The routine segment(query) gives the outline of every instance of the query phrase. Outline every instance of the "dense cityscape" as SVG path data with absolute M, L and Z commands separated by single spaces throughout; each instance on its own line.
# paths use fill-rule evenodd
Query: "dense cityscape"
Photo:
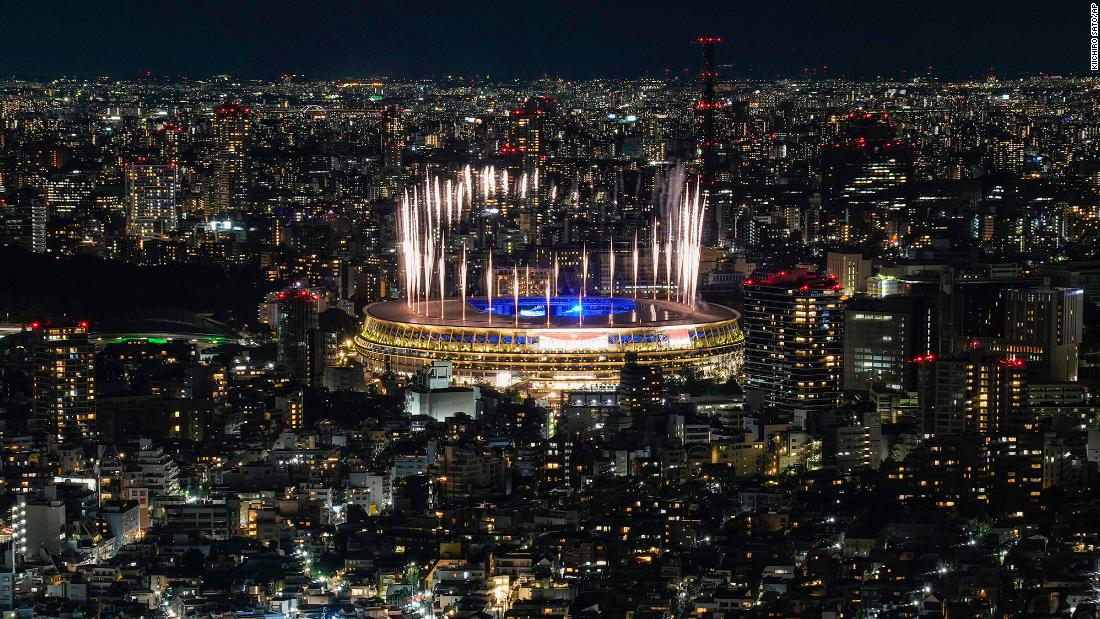
M 651 78 L 495 80 L 473 77 L 248 80 L 231 76 L 0 80 L 0 611 L 5 619 L 109 617 L 643 619 L 763 617 L 1100 617 L 1100 80 L 1052 75 L 948 81 L 929 75 L 856 82 L 808 67 L 798 79 L 748 80 L 726 76 L 719 36 L 701 36 L 696 69 Z

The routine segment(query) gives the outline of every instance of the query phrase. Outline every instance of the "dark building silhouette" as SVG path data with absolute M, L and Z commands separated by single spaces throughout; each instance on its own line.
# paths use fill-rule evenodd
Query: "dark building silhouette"
M 276 330 L 278 367 L 282 371 L 304 383 L 308 383 L 313 377 L 314 356 L 313 352 L 315 333 L 318 327 L 317 296 L 305 290 L 292 290 L 279 293 L 277 300 L 277 326 Z

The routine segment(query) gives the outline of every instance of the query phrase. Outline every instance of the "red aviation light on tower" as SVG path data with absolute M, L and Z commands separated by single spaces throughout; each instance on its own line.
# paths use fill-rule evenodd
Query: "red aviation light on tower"
M 1025 368 L 1025 360 L 1021 358 L 1017 358 L 1009 358 L 1001 359 L 999 362 L 1000 365 L 1007 368 L 1020 369 Z
M 706 185 L 712 185 L 715 181 L 718 166 L 716 149 L 717 141 L 715 123 L 715 111 L 721 107 L 721 103 L 716 95 L 714 82 L 718 75 L 715 60 L 715 46 L 722 40 L 718 37 L 705 35 L 697 38 L 697 42 L 703 47 L 703 66 L 699 76 L 702 82 L 701 95 L 696 107 L 702 118 L 702 130 L 698 142 L 703 159 L 703 174 L 702 183 Z

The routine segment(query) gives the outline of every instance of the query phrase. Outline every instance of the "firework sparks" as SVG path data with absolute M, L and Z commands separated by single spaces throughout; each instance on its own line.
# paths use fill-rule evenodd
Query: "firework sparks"
M 459 261 L 458 281 L 450 285 L 460 287 L 463 321 L 466 315 L 465 300 L 469 296 L 467 245 L 462 244 L 460 260 L 457 247 L 448 252 L 446 242 L 456 240 L 453 230 L 462 223 L 464 207 L 472 210 L 475 196 L 471 167 L 464 166 L 457 179 L 426 175 L 422 184 L 417 183 L 403 193 L 397 212 L 397 257 L 400 270 L 399 278 L 409 308 L 419 313 L 426 311 L 432 301 L 440 300 L 440 318 L 445 318 L 445 301 L 447 297 L 447 260 Z M 676 300 L 692 308 L 697 307 L 703 230 L 707 209 L 707 198 L 699 183 L 688 184 L 682 168 L 677 167 L 659 180 L 659 187 L 654 193 L 655 214 L 649 234 L 649 253 L 651 294 L 654 299 L 663 283 L 666 301 Z M 514 189 L 519 197 L 525 197 L 532 186 L 537 189 L 540 179 L 537 171 L 530 179 L 525 172 L 511 188 L 508 171 L 502 171 L 498 180 L 493 165 L 481 169 L 482 197 L 487 200 L 499 192 L 507 197 Z M 632 297 L 638 297 L 644 248 L 640 246 L 641 236 L 636 230 L 631 248 Z M 495 288 L 491 248 L 486 260 L 485 288 L 490 322 Z M 577 291 L 579 306 L 587 295 L 589 260 L 586 246 L 582 246 L 580 261 L 581 281 Z M 616 259 L 614 242 L 610 241 L 608 251 L 609 280 L 603 293 L 610 297 L 616 293 Z M 551 296 L 560 293 L 559 255 L 554 252 L 551 271 L 547 274 L 546 289 Z M 518 312 L 519 272 L 517 262 L 513 269 L 513 296 Z M 524 294 L 531 294 L 530 265 L 524 265 Z M 556 201 L 557 185 L 551 185 L 551 202 Z M 575 202 L 580 198 L 574 187 L 570 196 Z

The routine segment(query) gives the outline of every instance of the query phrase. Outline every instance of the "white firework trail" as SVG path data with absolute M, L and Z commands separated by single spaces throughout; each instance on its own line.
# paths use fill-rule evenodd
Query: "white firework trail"
M 472 204 L 473 199 L 474 195 L 474 186 L 473 184 L 471 167 L 468 165 L 466 165 L 463 172 L 466 190 L 469 195 L 469 198 Z
M 658 238 L 658 228 L 659 222 L 654 218 L 652 230 L 651 250 L 652 258 L 652 288 L 651 290 L 653 298 L 656 299 L 658 284 L 658 278 L 660 267 L 660 244 Z
M 460 222 L 462 219 L 464 186 L 465 187 L 464 181 L 459 181 L 456 188 L 456 219 Z
M 559 256 L 555 251 L 553 258 L 553 274 L 552 274 L 554 294 L 558 294 L 560 292 L 559 281 Z
M 462 252 L 460 272 L 461 305 L 462 321 L 465 322 L 466 318 L 466 305 L 467 283 L 467 270 L 468 268 L 466 246 L 464 242 L 462 248 Z
M 440 319 L 444 319 L 445 297 L 446 293 L 445 284 L 446 265 L 445 258 L 445 249 L 441 248 L 439 260 L 439 269 L 438 267 L 440 293 L 439 297 Z
M 486 272 L 486 292 L 488 308 L 488 320 L 490 325 L 492 322 L 492 316 L 493 310 L 492 305 L 492 301 L 494 293 L 494 288 L 493 284 L 494 276 L 492 258 L 492 252 L 490 249 L 488 256 L 488 260 Z
M 665 225 L 665 272 L 666 300 L 671 300 L 675 296 L 676 300 L 694 309 L 697 304 L 699 265 L 701 258 L 702 235 L 707 203 L 699 182 L 693 187 L 685 181 L 683 169 L 678 166 L 665 179 L 657 194 L 661 197 L 659 207 L 661 218 L 654 226 Z M 654 231 L 654 256 L 660 250 L 656 248 L 658 236 Z
M 442 221 L 442 203 L 439 177 L 434 177 L 434 203 L 436 211 L 435 213 L 436 217 L 435 218 L 437 222 Z
M 513 281 L 512 285 L 513 291 L 513 309 L 515 324 L 518 328 L 519 320 L 519 281 L 518 266 L 515 262 L 513 265 Z
M 454 195 L 452 185 L 452 180 L 448 179 L 446 182 L 445 196 L 446 194 L 446 217 L 447 225 L 450 226 L 453 221 L 453 211 Z
M 609 240 L 609 268 L 610 272 L 609 276 L 610 284 L 607 294 L 608 297 L 614 297 L 615 291 L 615 261 L 614 244 L 613 240 Z M 608 319 L 610 324 L 613 324 L 614 320 L 614 313 L 613 300 L 612 303 L 612 310 L 608 314 Z
M 608 296 L 613 296 L 615 292 L 615 263 L 616 259 L 613 240 L 609 240 L 609 285 Z
M 639 265 L 638 234 L 636 230 L 635 233 L 633 242 L 632 259 L 633 282 L 632 291 L 632 297 L 637 298 L 638 285 Z
M 444 317 L 447 279 L 447 239 L 455 225 L 462 222 L 464 211 L 472 212 L 475 195 L 471 168 L 465 165 L 458 180 L 425 175 L 423 186 L 417 183 L 403 193 L 396 215 L 398 263 L 407 306 L 418 312 L 425 311 L 431 301 L 440 299 L 440 315 Z M 661 179 L 654 193 L 656 216 L 652 223 L 649 242 L 652 294 L 655 299 L 663 280 L 666 300 L 676 300 L 694 309 L 697 305 L 703 232 L 707 210 L 707 198 L 698 181 L 693 186 L 687 183 L 682 168 L 678 167 Z M 510 186 L 508 172 L 503 170 L 499 179 L 501 192 L 508 195 L 514 190 L 523 198 L 532 186 L 539 187 L 538 170 L 532 178 L 523 173 L 515 187 Z M 636 231 L 631 251 L 633 296 L 638 296 L 642 249 Z M 485 198 L 497 195 L 496 168 L 487 165 L 482 171 L 482 191 Z M 465 319 L 465 300 L 469 293 L 467 248 L 463 244 L 459 278 Z M 490 252 L 487 262 L 485 287 L 491 321 L 495 279 Z M 580 303 L 587 296 L 588 254 L 584 245 L 581 256 L 582 283 L 577 292 Z M 559 256 L 554 253 L 552 274 L 546 282 L 551 294 L 560 293 Z M 609 245 L 610 281 L 606 295 L 615 295 L 615 253 L 612 241 Z M 513 272 L 515 293 L 519 291 L 518 262 Z M 527 294 L 530 294 L 530 268 L 527 264 L 525 271 Z M 550 202 L 557 200 L 557 185 L 551 185 Z M 574 189 L 570 198 L 579 200 L 578 192 Z
M 581 287 L 582 297 L 587 296 L 588 266 L 588 257 L 586 248 L 586 244 L 582 244 L 582 283 Z

